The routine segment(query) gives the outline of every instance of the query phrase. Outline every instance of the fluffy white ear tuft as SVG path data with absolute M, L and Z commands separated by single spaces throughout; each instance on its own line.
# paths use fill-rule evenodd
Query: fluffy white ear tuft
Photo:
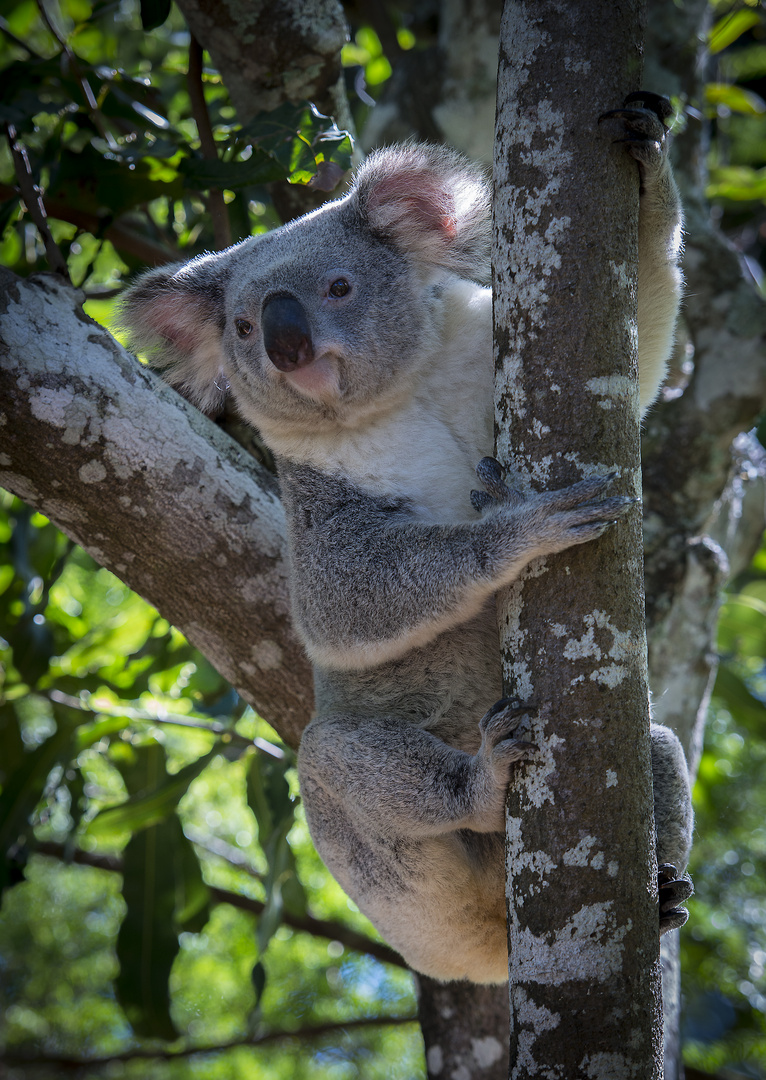
M 483 281 L 488 279 L 491 214 L 490 186 L 480 167 L 447 148 L 420 144 L 406 144 L 374 152 L 363 164 L 356 175 L 350 195 L 372 232 L 390 240 L 399 247 L 426 263 L 444 266 L 463 276 Z
M 203 411 L 214 415 L 220 411 L 228 382 L 222 339 L 225 321 L 224 306 L 225 275 L 221 255 L 205 255 L 181 267 L 163 267 L 144 274 L 127 293 L 121 307 L 121 324 L 128 334 L 130 348 L 147 356 L 152 366 L 162 372 L 164 379 Z

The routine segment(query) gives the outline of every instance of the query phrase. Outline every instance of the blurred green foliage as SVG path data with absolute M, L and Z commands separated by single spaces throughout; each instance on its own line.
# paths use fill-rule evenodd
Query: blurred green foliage
M 374 955 L 376 934 L 334 883 L 313 851 L 302 816 L 292 754 L 173 627 L 20 500 L 0 500 L 0 888 L 0 1055 L 10 1078 L 53 1076 L 79 1059 L 99 1060 L 82 1077 L 367 1079 L 414 1080 L 424 1069 L 411 978 L 403 968 Z M 278 224 L 269 188 L 275 180 L 303 184 L 349 162 L 349 139 L 307 106 L 285 108 L 240 126 L 219 74 L 206 62 L 201 76 L 217 157 L 204 156 L 188 92 L 189 36 L 179 11 L 167 0 L 66 0 L 47 4 L 48 26 L 35 0 L 0 1 L 0 120 L 14 128 L 46 197 L 53 236 L 63 250 L 72 280 L 87 289 L 90 314 L 109 325 L 112 297 L 128 274 L 150 262 L 192 255 L 215 246 L 209 191 L 220 189 L 234 240 Z M 735 1065 L 746 1076 L 766 1078 L 766 787 L 766 547 L 726 597 L 720 628 L 721 663 L 695 795 L 697 824 L 692 866 L 697 892 L 683 937 L 686 1060 L 709 1071 Z M 709 196 L 762 285 L 766 258 L 766 36 L 762 4 L 718 2 L 709 43 L 714 60 L 704 106 L 712 125 Z M 0 261 L 22 275 L 45 268 L 45 250 L 20 205 L 7 139 L 0 147 Z M 392 66 L 374 29 L 361 25 L 344 51 L 355 119 L 360 125 Z M 399 49 L 419 47 L 403 9 L 393 13 Z
M 422 1050 L 415 1023 L 386 1024 L 386 1019 L 414 1016 L 413 986 L 407 972 L 343 944 L 346 929 L 377 936 L 328 875 L 312 849 L 298 799 L 293 755 L 187 642 L 152 609 L 21 501 L 5 494 L 0 501 L 0 785 L 0 831 L 4 893 L 0 927 L 0 1010 L 3 1046 L 10 1060 L 48 1058 L 43 1075 L 55 1075 L 57 1059 L 118 1057 L 110 1064 L 109 1076 L 149 1076 L 147 1060 L 128 1060 L 140 1048 L 244 1045 L 229 1051 L 151 1063 L 151 1076 L 270 1077 L 340 1077 L 360 1074 L 409 1080 L 421 1070 Z M 307 911 L 330 922 L 339 936 L 328 939 L 298 929 Z M 343 1024 L 374 1019 L 384 1023 L 344 1035 Z M 304 1038 L 299 1033 L 318 1025 L 332 1025 L 328 1036 Z M 9 1076 L 37 1075 L 16 1064 Z M 274 1041 L 274 1033 L 297 1034 Z
M 704 108 L 711 125 L 708 195 L 713 204 L 713 212 L 740 249 L 761 290 L 765 290 L 766 260 L 766 16 L 761 0 L 715 0 L 713 25 L 709 37 L 711 56 Z

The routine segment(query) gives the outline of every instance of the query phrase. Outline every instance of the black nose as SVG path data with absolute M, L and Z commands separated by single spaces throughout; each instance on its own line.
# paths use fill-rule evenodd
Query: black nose
M 312 341 L 306 312 L 298 300 L 287 294 L 279 294 L 268 299 L 264 305 L 262 315 L 262 330 L 265 349 L 271 361 L 278 370 L 288 372 L 310 364 L 314 358 Z

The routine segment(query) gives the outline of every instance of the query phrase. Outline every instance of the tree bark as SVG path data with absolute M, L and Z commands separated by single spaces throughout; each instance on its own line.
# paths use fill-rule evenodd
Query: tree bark
M 534 564 L 498 603 L 507 693 L 539 705 L 530 736 L 537 749 L 508 792 L 507 829 L 512 1078 L 564 1075 L 568 1080 L 661 1075 L 661 1002 L 640 517 L 634 513 L 598 542 Z M 635 342 L 638 191 L 637 167 L 598 129 L 598 115 L 640 87 L 641 5 L 597 3 L 584 19 L 580 3 L 506 3 L 501 31 L 495 166 L 494 266 L 498 455 L 521 487 L 556 488 L 588 476 L 618 472 L 623 493 L 640 494 L 639 410 Z
M 52 276 L 22 281 L 3 269 L 0 278 L 0 484 L 34 506 L 176 625 L 291 746 L 297 746 L 313 702 L 311 670 L 291 625 L 284 516 L 275 479 L 216 426 L 121 348 L 110 335 L 81 312 L 82 295 Z
M 465 982 L 441 983 L 422 975 L 416 975 L 419 1005 L 418 1016 L 425 1044 L 427 1077 L 441 1079 L 458 1077 L 462 1080 L 504 1080 L 508 1075 L 508 1042 L 507 1037 L 509 1016 L 507 987 L 503 986 L 479 986 Z

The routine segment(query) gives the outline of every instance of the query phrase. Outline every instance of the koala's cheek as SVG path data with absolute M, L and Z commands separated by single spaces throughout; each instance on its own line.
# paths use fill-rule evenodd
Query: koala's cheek
M 279 378 L 287 382 L 300 394 L 313 400 L 325 402 L 337 401 L 341 393 L 340 380 L 336 365 L 326 353 L 315 358 L 312 363 L 288 373 L 280 373 Z

